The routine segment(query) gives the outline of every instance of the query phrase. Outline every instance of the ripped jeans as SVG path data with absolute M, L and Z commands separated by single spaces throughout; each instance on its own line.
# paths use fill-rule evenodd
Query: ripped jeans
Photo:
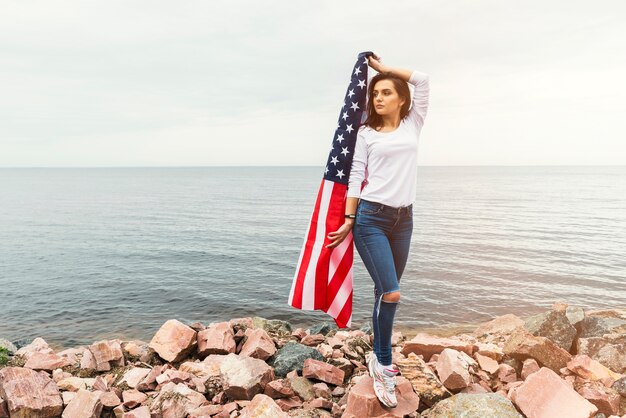
M 375 300 L 372 318 L 372 325 L 374 336 L 374 345 L 373 349 L 379 362 L 386 366 L 391 365 L 392 359 L 391 341 L 394 318 L 398 303 L 385 301 L 381 298 L 386 294 L 399 291 L 399 283 L 407 261 L 408 257 L 413 226 L 413 217 L 412 205 L 405 207 L 395 208 L 379 203 L 364 200 L 360 200 L 357 210 L 356 219 L 353 229 L 354 243 L 363 262 L 374 282 L 374 290 Z

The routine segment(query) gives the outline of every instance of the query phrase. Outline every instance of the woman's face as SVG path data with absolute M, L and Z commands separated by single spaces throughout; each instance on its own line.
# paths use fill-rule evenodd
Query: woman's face
M 390 115 L 397 113 L 399 114 L 404 101 L 398 94 L 391 80 L 381 80 L 376 83 L 372 92 L 372 98 L 376 113 L 381 116 Z

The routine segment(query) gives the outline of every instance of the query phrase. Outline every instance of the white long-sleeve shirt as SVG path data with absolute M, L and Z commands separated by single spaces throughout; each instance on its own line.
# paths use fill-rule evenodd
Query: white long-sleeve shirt
M 358 132 L 349 180 L 347 196 L 360 198 L 394 207 L 408 206 L 415 201 L 417 176 L 417 159 L 419 136 L 427 113 L 429 102 L 429 75 L 414 70 L 408 82 L 414 86 L 412 105 L 408 114 L 401 122 L 398 128 L 391 132 L 378 132 L 370 127 L 361 126 Z M 365 185 L 362 191 L 361 186 L 365 180 Z

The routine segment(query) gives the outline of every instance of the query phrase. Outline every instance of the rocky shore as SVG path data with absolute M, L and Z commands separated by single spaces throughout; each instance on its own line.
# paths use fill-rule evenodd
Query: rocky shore
M 105 340 L 56 352 L 40 337 L 20 348 L 0 338 L 0 418 L 54 417 L 73 418 L 115 417 L 120 418 L 344 417 L 505 418 L 512 417 L 547 418 L 626 418 L 626 309 L 588 311 L 563 304 L 555 304 L 550 311 L 524 319 L 510 314 L 498 317 L 477 327 L 473 332 L 444 337 L 420 332 L 409 340 L 398 332 L 393 335 L 394 362 L 401 371 L 397 385 L 398 408 L 382 408 L 372 391 L 372 381 L 365 366 L 365 356 L 372 350 L 370 329 L 338 330 L 328 323 L 308 329 L 293 329 L 288 322 L 258 318 L 241 318 L 206 326 L 200 323 L 186 324 L 171 319 L 162 325 L 150 342 L 139 341 Z

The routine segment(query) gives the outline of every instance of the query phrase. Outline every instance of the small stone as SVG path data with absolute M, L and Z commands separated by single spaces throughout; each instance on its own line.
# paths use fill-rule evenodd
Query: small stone
M 287 418 L 289 417 L 273 399 L 266 395 L 262 394 L 257 394 L 248 405 L 241 410 L 239 417 L 242 418 L 261 418 L 265 417 L 270 418 Z
M 522 380 L 526 380 L 529 375 L 535 372 L 540 370 L 540 367 L 535 359 L 530 358 L 523 361 L 522 371 L 521 372 L 521 376 Z
M 304 361 L 303 370 L 303 375 L 304 377 L 316 379 L 333 385 L 342 385 L 345 375 L 344 371 L 330 364 L 313 359 L 308 359 Z
M 102 393 L 98 391 L 92 392 L 82 389 L 77 392 L 75 397 L 71 400 L 67 406 L 63 411 L 62 418 L 99 418 L 103 408 L 100 398 Z

